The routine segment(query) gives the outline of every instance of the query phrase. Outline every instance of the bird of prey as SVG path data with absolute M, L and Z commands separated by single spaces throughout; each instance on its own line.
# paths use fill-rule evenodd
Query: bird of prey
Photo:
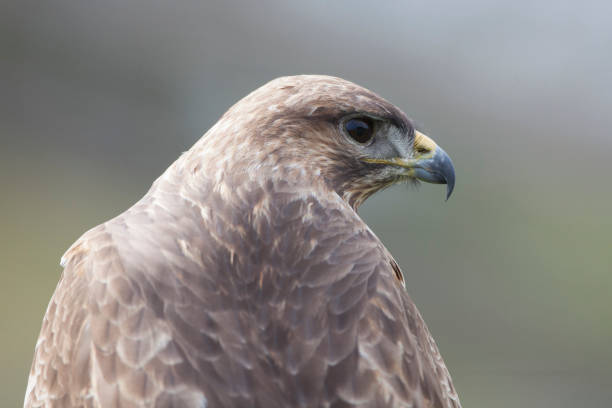
M 62 256 L 63 273 L 46 312 L 36 346 L 25 398 L 25 407 L 460 407 L 459 399 L 434 340 L 406 290 L 403 274 L 389 252 L 356 212 L 360 204 L 373 193 L 399 181 L 447 183 L 447 199 L 454 187 L 454 170 L 448 155 L 415 127 L 401 110 L 367 89 L 336 77 L 304 75 L 275 79 L 233 105 L 207 133 L 167 169 L 141 200 L 118 216 L 86 232 Z

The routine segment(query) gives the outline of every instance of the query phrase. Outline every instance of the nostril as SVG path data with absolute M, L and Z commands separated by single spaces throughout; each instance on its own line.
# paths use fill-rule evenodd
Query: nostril
M 431 150 L 425 147 L 419 147 L 416 149 L 417 153 L 422 154 L 426 154 L 431 152 Z

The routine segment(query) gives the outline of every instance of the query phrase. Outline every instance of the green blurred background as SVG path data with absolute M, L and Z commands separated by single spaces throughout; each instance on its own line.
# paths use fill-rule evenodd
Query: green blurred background
M 0 406 L 21 406 L 32 355 L 44 311 L 60 275 L 59 258 L 81 233 L 121 212 L 142 196 L 156 177 L 203 134 L 231 104 L 266 81 L 287 74 L 314 73 L 337 75 L 368 87 L 398 105 L 453 157 L 458 178 L 454 196 L 445 203 L 443 187 L 424 185 L 417 189 L 400 186 L 373 197 L 360 212 L 400 262 L 407 276 L 407 286 L 439 344 L 465 407 L 612 407 L 612 181 L 612 7 L 609 2 L 511 1 L 328 2 L 126 1 L 21 1 L 0 3 L 0 274 Z

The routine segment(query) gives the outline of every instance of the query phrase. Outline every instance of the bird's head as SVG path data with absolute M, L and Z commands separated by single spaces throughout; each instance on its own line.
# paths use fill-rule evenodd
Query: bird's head
M 233 157 L 249 164 L 251 171 L 292 167 L 310 170 L 308 176 L 321 178 L 356 209 L 367 197 L 381 189 L 401 181 L 438 183 L 447 185 L 446 199 L 453 191 L 455 180 L 454 168 L 450 158 L 433 140 L 416 129 L 412 122 L 401 110 L 369 90 L 342 79 L 326 76 L 303 75 L 278 78 L 256 90 L 232 107 L 215 127 L 221 130 L 241 129 L 223 143 L 216 143 L 219 149 L 231 146 L 243 146 L 233 152 Z

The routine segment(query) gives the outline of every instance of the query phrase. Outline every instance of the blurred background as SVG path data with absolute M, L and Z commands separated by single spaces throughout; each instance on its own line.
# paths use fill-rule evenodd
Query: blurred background
M 330 74 L 352 80 L 395 102 L 453 157 L 457 174 L 456 194 L 446 203 L 442 186 L 423 185 L 417 189 L 398 186 L 371 199 L 360 212 L 402 265 L 410 292 L 439 344 L 465 407 L 611 407 L 612 395 L 612 113 L 612 2 L 518 1 L 407 2 L 337 1 L 333 2 L 129 1 L 20 1 L 3 1 L 0 6 L 0 270 L 0 396 L 3 406 L 21 406 L 34 347 L 45 309 L 61 273 L 59 260 L 64 251 L 86 230 L 120 213 L 141 197 L 160 173 L 183 151 L 189 148 L 235 101 L 276 76 L 306 73 Z

